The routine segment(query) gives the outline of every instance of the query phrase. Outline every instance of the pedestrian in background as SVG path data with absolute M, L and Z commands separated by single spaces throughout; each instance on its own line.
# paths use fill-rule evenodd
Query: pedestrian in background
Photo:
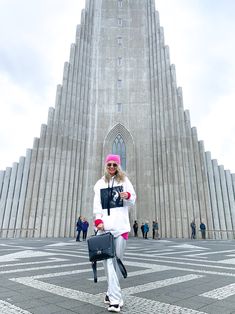
M 85 218 L 83 218 L 82 225 L 83 239 L 83 241 L 86 241 L 87 235 L 89 224 Z
M 206 226 L 201 220 L 200 226 L 200 230 L 202 235 L 202 239 L 205 239 L 206 237 Z
M 142 223 L 141 228 L 141 230 L 143 238 L 144 238 L 144 234 L 145 236 L 144 231 L 144 223 Z
M 148 235 L 149 229 L 148 223 L 147 221 L 144 225 L 144 238 L 147 239 L 148 239 Z
M 190 225 L 191 227 L 191 239 L 196 239 L 196 225 L 194 220 L 193 219 Z
M 153 221 L 152 227 L 153 239 L 158 239 L 159 238 L 159 234 L 158 229 L 159 231 L 159 225 L 157 220 L 155 221 Z
M 134 232 L 134 236 L 137 237 L 138 237 L 138 223 L 135 219 L 133 227 Z
M 77 221 L 76 226 L 77 233 L 76 240 L 76 241 L 81 242 L 80 240 L 80 236 L 82 229 L 82 216 L 80 216 Z

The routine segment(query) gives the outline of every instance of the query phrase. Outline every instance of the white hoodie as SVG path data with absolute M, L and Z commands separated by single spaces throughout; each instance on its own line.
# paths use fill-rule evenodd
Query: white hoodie
M 135 204 L 136 195 L 133 187 L 129 179 L 126 176 L 123 182 L 117 182 L 114 176 L 109 182 L 105 182 L 104 176 L 99 180 L 98 180 L 94 187 L 95 197 L 94 196 L 93 212 L 96 219 L 101 219 L 104 224 L 104 231 L 110 231 L 116 237 L 131 230 L 130 225 L 129 218 L 128 207 Z M 119 191 L 129 192 L 130 196 L 128 200 L 124 199 L 122 205 L 122 201 L 119 196 Z M 108 216 L 107 204 L 107 200 L 108 194 L 111 195 L 111 189 L 112 191 L 112 198 L 109 204 L 110 206 L 110 215 Z M 116 203 L 117 207 L 114 207 Z

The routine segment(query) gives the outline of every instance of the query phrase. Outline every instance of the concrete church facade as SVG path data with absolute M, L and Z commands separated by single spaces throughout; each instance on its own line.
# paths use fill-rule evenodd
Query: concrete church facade
M 169 49 L 164 42 L 164 35 L 155 6 L 154 0 L 86 0 L 86 7 L 82 12 L 81 24 L 77 28 L 75 43 L 71 45 L 69 62 L 65 62 L 62 84 L 57 87 L 55 108 L 49 108 L 47 125 L 42 125 L 40 137 L 34 139 L 33 148 L 27 150 L 26 157 L 21 157 L 19 161 L 0 173 L 0 234 L 2 238 L 17 237 L 74 237 L 77 217 L 82 214 L 92 223 L 93 185 L 102 174 L 104 157 L 108 152 L 119 153 L 122 158 L 122 166 L 127 172 L 137 192 L 137 204 L 130 211 L 131 224 L 136 218 L 139 223 L 158 219 L 161 237 L 186 238 L 190 236 L 190 222 L 194 219 L 198 227 L 201 220 L 206 224 L 209 238 L 235 239 L 235 175 L 212 159 L 209 152 L 205 152 L 203 142 L 198 140 L 196 128 L 191 128 L 189 112 L 184 110 L 183 105 L 182 90 L 177 85 L 174 65 L 170 64 Z

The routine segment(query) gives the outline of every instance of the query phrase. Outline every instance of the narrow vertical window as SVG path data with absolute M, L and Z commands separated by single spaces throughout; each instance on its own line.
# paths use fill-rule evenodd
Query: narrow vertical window
M 122 64 L 122 57 L 118 57 L 117 62 L 118 66 L 121 66 Z
M 122 103 L 117 103 L 117 112 L 120 112 L 118 113 L 122 112 Z
M 120 89 L 122 86 L 122 80 L 120 79 L 118 79 L 117 83 L 117 87 Z
M 126 170 L 126 148 L 125 143 L 121 135 L 119 134 L 118 134 L 113 143 L 112 152 L 114 154 L 118 154 L 121 158 L 121 165 L 123 170 Z
M 117 40 L 119 46 L 123 45 L 122 44 L 122 37 L 118 37 Z
M 122 18 L 118 18 L 118 26 L 122 26 Z
M 121 8 L 122 8 L 123 5 L 123 1 L 122 0 L 118 0 L 118 7 Z

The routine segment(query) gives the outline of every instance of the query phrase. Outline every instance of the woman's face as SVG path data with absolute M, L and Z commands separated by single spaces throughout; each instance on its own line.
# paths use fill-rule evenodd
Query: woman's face
M 108 173 L 112 176 L 114 176 L 116 174 L 117 168 L 118 166 L 116 162 L 111 160 L 112 161 L 107 162 L 106 165 Z

